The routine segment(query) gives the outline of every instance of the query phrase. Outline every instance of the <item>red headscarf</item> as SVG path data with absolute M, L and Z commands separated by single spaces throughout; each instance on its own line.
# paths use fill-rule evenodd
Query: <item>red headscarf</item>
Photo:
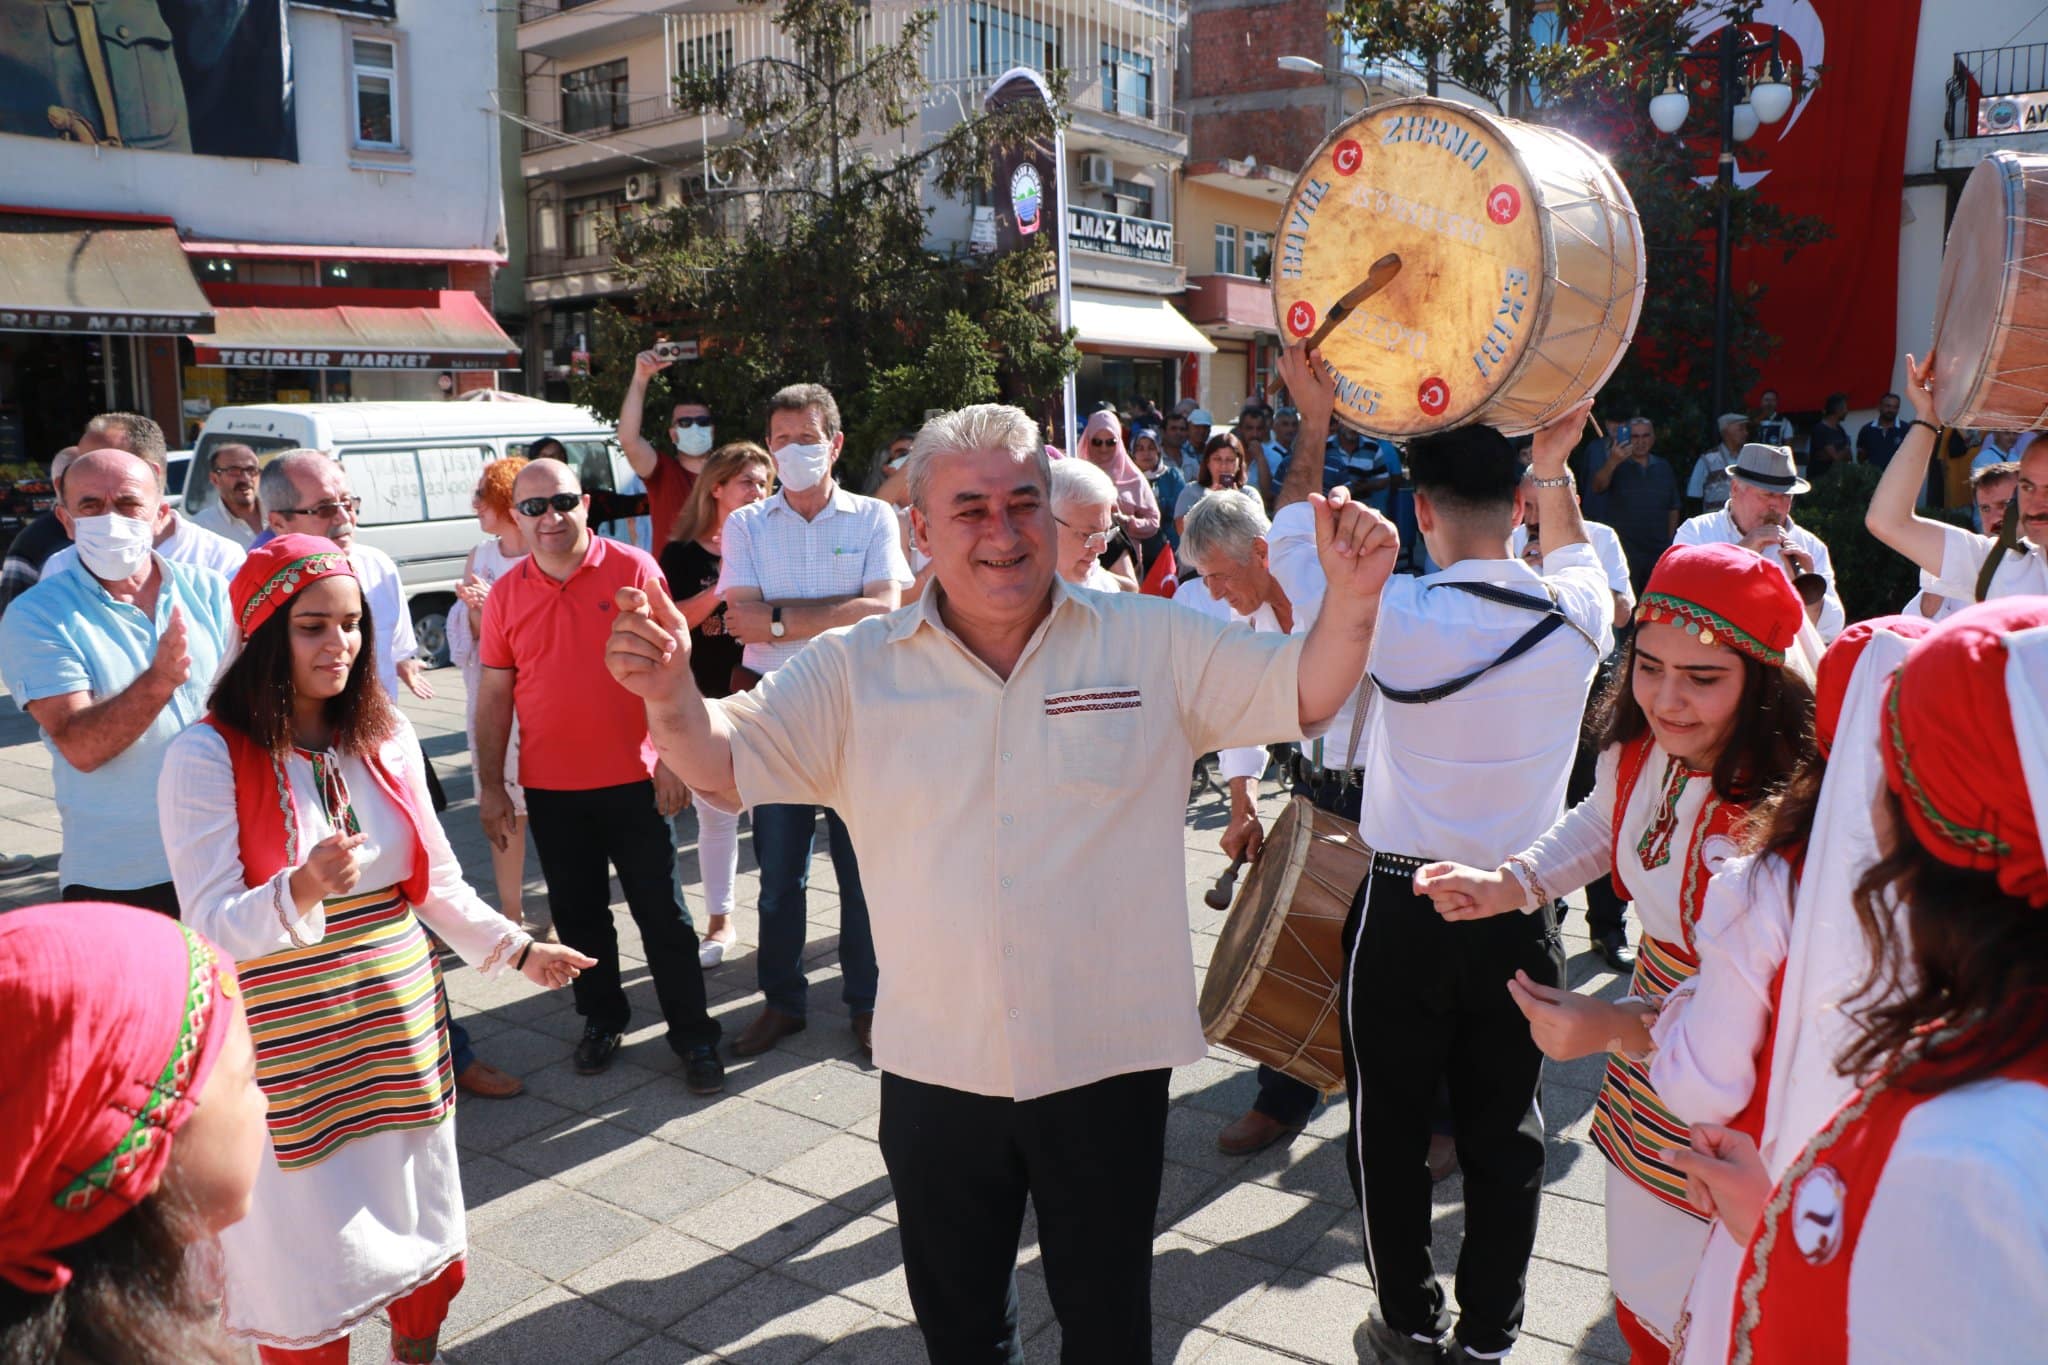
M 1881 728 L 1886 779 L 1916 840 L 1939 860 L 1954 866 L 1995 873 L 2002 890 L 2036 908 L 2048 907 L 2048 869 L 2014 719 L 2014 698 L 2008 692 L 2008 636 L 2048 625 L 2048 597 L 2013 597 L 1973 605 L 1939 624 L 1914 646 L 1886 689 Z
M 276 537 L 250 552 L 230 584 L 231 602 L 238 628 L 244 641 L 288 602 L 293 595 L 312 582 L 336 575 L 357 576 L 344 550 L 324 537 L 293 534 Z
M 1825 651 L 1816 670 L 1815 689 L 1815 730 L 1818 749 L 1823 758 L 1829 757 L 1851 680 L 1857 666 L 1874 636 L 1881 632 L 1916 641 L 1933 629 L 1934 623 L 1922 617 L 1902 615 L 1890 615 L 1859 621 L 1847 627 Z
M 0 915 L 0 1017 L 6 1020 L 5 1074 L 0 1086 L 0 1277 L 30 1293 L 55 1293 L 69 1282 L 72 1272 L 55 1253 L 105 1229 L 157 1189 L 175 1136 L 194 1110 L 240 996 L 230 966 L 203 938 L 166 916 L 130 907 L 82 902 L 39 906 Z
M 1781 668 L 1805 618 L 1803 605 L 1781 569 L 1751 551 L 1729 544 L 1673 545 L 1657 562 L 1636 612 L 1637 622 L 1675 624 L 1707 644 L 1722 644 L 1767 665 Z

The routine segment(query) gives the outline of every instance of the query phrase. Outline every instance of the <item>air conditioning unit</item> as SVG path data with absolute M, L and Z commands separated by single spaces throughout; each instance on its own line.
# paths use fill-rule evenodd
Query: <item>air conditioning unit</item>
M 1097 189 L 1108 189 L 1114 186 L 1114 163 L 1108 155 L 1089 153 L 1081 157 L 1081 181 L 1084 188 Z
M 652 173 L 643 172 L 626 175 L 623 193 L 625 201 L 631 203 L 646 202 L 654 199 L 658 196 L 660 187 L 659 177 Z

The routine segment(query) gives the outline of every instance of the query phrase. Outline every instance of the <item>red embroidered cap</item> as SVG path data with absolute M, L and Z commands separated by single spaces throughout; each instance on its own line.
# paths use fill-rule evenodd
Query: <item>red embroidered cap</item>
M 237 626 L 244 641 L 306 585 L 322 578 L 338 575 L 357 576 L 343 549 L 324 537 L 294 534 L 277 537 L 252 550 L 230 583 L 230 595 Z
M 231 965 L 200 935 L 158 912 L 87 902 L 38 906 L 0 915 L 0 1017 L 7 1019 L 8 1045 L 0 1086 L 0 1278 L 29 1293 L 54 1294 L 72 1279 L 61 1250 L 105 1229 L 155 1190 L 167 1165 L 175 1135 L 192 1113 L 224 1039 L 239 995 Z
M 1805 618 L 1803 605 L 1782 570 L 1760 556 L 1735 544 L 1675 545 L 1665 552 L 1654 568 L 1636 612 L 1637 623 L 1665 623 L 1679 626 L 1705 643 L 1725 645 L 1770 666 L 1783 666 L 1788 649 Z
M 1882 722 L 1882 747 L 1887 780 L 1915 837 L 1930 853 L 1950 865 L 1995 873 L 2001 889 L 2037 908 L 2048 907 L 2048 870 L 2024 770 L 2008 687 L 2008 634 L 2048 625 L 2048 599 L 2020 597 L 1994 600 L 1969 607 L 1938 625 L 1916 644 L 1888 685 Z
M 1881 632 L 1913 640 L 1923 637 L 1934 628 L 1934 623 L 1920 616 L 1889 615 L 1859 621 L 1847 627 L 1825 651 L 1816 670 L 1815 690 L 1816 698 L 1815 729 L 1818 748 L 1823 759 L 1829 757 L 1849 686 L 1856 668 L 1873 638 Z

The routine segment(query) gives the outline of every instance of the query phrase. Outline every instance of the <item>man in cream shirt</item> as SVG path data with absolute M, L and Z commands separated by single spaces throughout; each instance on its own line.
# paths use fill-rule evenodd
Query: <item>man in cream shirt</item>
M 873 1047 L 883 1078 L 880 1140 L 894 1187 L 911 1301 L 935 1361 L 983 1360 L 1017 1337 L 1014 1261 L 1027 1196 L 1037 1210 L 1048 1287 L 1070 1356 L 1114 1361 L 1149 1359 L 1151 1231 L 1162 1177 L 1168 1069 L 1203 1057 L 1187 926 L 1184 819 L 1187 773 L 1197 753 L 1318 732 L 1358 685 L 1397 542 L 1391 524 L 1340 495 L 1315 507 L 1329 596 L 1306 636 L 1253 633 L 1144 595 L 1071 593 L 1055 574 L 1048 462 L 1036 424 L 1015 408 L 984 404 L 934 418 L 920 434 L 907 467 L 915 541 L 935 562 L 935 582 L 914 604 L 819 637 L 750 693 L 707 703 L 691 681 L 685 624 L 670 602 L 623 590 L 607 658 L 615 677 L 643 699 L 662 760 L 713 805 L 810 802 L 843 811 L 862 860 L 883 976 Z

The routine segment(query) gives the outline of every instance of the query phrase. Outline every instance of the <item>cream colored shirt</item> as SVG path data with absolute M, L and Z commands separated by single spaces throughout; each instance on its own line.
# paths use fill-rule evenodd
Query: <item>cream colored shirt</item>
M 987 1095 L 1031 1099 L 1125 1073 L 1192 1063 L 1207 1051 L 1198 1022 L 1187 909 L 1184 820 L 1193 758 L 1215 749 L 1301 738 L 1296 679 L 1303 638 L 1254 633 L 1149 596 L 1053 585 L 1053 604 L 1005 683 L 941 622 L 937 582 L 916 603 L 819 637 L 752 691 L 721 702 L 732 721 L 735 780 L 743 803 L 827 805 L 845 819 L 859 858 L 882 978 L 873 1035 L 877 1067 L 912 1080 Z

